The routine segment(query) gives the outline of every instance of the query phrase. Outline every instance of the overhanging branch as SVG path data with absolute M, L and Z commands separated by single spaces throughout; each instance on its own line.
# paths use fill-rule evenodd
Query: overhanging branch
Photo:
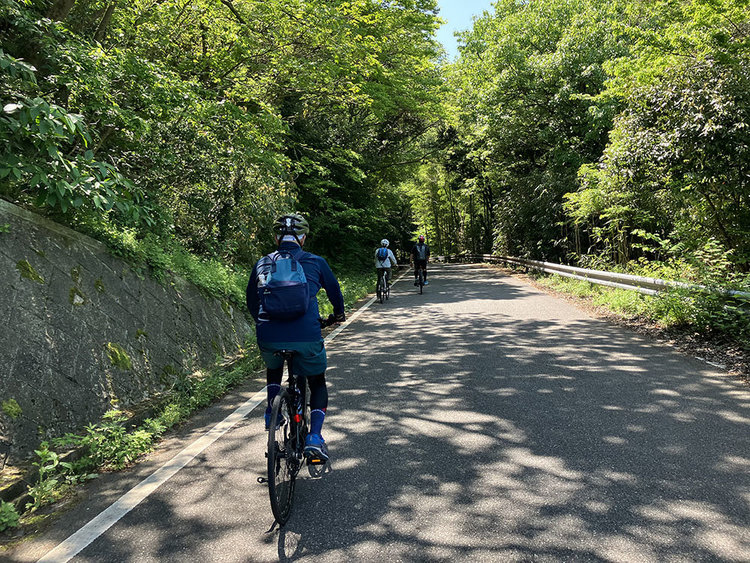
M 222 4 L 226 6 L 233 14 L 235 17 L 241 24 L 246 25 L 247 22 L 244 19 L 233 4 L 232 0 L 220 0 Z

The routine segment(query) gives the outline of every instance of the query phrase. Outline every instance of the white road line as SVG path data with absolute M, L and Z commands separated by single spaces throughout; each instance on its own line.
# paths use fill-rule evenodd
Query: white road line
M 40 559 L 39 563 L 53 562 L 58 563 L 66 562 L 84 549 L 149 495 L 191 461 L 204 450 L 227 432 L 257 406 L 266 399 L 265 391 L 261 390 L 255 394 L 226 418 L 217 424 L 212 429 L 185 448 L 160 468 L 138 484 L 80 529 Z
M 711 366 L 722 370 L 726 370 L 727 366 L 723 364 L 716 363 L 704 358 L 695 356 L 695 358 Z
M 189 463 L 199 454 L 227 432 L 267 398 L 265 388 L 256 393 L 232 413 L 206 433 L 188 446 L 157 470 L 126 493 L 106 509 L 40 559 L 37 563 L 65 563 L 77 555 L 164 483 Z M 369 307 L 377 298 L 373 297 L 359 309 L 343 324 L 325 338 L 326 343 L 330 342 Z M 406 274 L 393 281 L 393 286 Z

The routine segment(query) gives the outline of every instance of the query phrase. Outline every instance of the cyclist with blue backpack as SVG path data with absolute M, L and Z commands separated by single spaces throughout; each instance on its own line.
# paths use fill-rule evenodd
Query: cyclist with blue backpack
M 389 241 L 386 239 L 381 239 L 381 247 L 376 250 L 375 257 L 375 265 L 378 277 L 378 280 L 382 269 L 386 270 L 386 279 L 389 287 L 391 285 L 390 281 L 392 272 L 392 267 L 398 268 L 397 261 L 393 253 L 389 248 Z
M 296 375 L 305 377 L 310 390 L 310 429 L 305 441 L 305 454 L 328 460 L 327 448 L 321 432 L 328 403 L 328 394 L 325 379 L 327 360 L 321 331 L 317 294 L 322 286 L 333 306 L 335 322 L 345 321 L 344 302 L 338 281 L 325 259 L 302 249 L 309 231 L 309 223 L 300 214 L 289 214 L 278 218 L 273 224 L 278 250 L 260 259 L 252 270 L 246 293 L 247 306 L 256 323 L 256 335 L 260 351 L 267 368 L 267 408 L 265 414 L 265 425 L 269 428 L 272 402 L 281 389 L 283 359 L 276 353 L 282 350 L 295 350 L 294 369 Z

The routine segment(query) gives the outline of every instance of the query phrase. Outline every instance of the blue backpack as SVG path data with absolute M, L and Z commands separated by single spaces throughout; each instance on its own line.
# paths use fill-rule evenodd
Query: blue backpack
M 286 321 L 298 318 L 305 314 L 310 302 L 309 288 L 303 268 L 290 252 L 282 251 L 276 251 L 260 259 L 256 266 L 258 279 L 257 285 L 261 309 L 270 319 Z
M 380 247 L 377 252 L 377 256 L 378 260 L 383 261 L 385 261 L 388 257 L 388 249 L 385 247 Z

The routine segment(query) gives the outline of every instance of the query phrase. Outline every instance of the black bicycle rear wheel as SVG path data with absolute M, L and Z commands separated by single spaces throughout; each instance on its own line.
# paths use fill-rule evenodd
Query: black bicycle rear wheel
M 292 508 L 296 476 L 299 469 L 299 461 L 295 458 L 294 445 L 294 436 L 295 430 L 292 426 L 292 414 L 291 399 L 287 390 L 282 390 L 274 400 L 268 437 L 268 478 L 269 492 L 272 511 L 277 522 L 281 525 L 285 524 L 290 514 Z
M 384 301 L 384 290 L 385 292 L 383 285 L 383 275 L 379 273 L 377 284 L 376 292 L 377 296 L 377 300 L 382 304 Z
M 419 273 L 419 277 L 418 281 L 419 287 L 419 293 L 421 294 L 423 293 L 424 277 L 424 273 L 423 269 L 420 268 Z

